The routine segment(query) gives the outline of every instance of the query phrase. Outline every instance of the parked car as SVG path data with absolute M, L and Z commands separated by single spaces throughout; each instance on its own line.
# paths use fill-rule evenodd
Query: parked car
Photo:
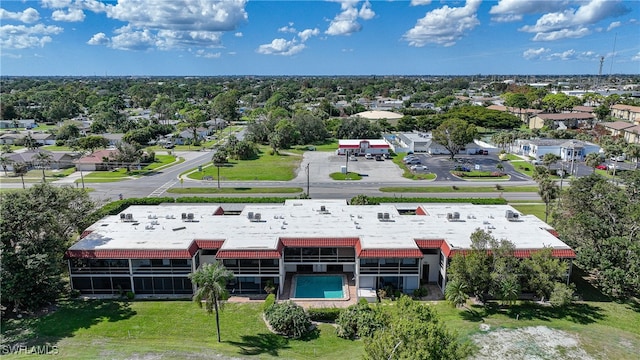
M 428 171 L 428 167 L 425 165 L 414 165 L 409 168 L 413 171 Z
M 351 155 L 349 158 L 349 161 L 357 161 L 357 157 L 355 155 Z
M 375 158 L 376 161 L 383 161 L 382 155 L 376 155 Z
M 610 159 L 611 161 L 622 162 L 626 160 L 626 155 L 624 154 L 617 156 L 612 156 Z
M 472 170 L 468 167 L 464 166 L 457 166 L 454 168 L 454 172 L 455 171 L 470 172 Z
M 421 163 L 420 159 L 416 158 L 413 158 L 408 160 L 405 162 L 408 166 L 409 165 L 421 164 Z
M 391 155 L 388 153 L 384 153 L 384 158 L 387 159 L 391 159 Z
M 403 158 L 403 162 L 405 162 L 411 159 L 418 158 L 414 155 L 408 155 L 404 157 Z
M 601 165 L 597 165 L 596 168 L 596 169 L 603 170 L 607 170 L 607 165 L 603 164 L 599 164 Z
M 365 156 L 365 159 L 373 159 L 373 155 L 369 153 L 368 152 Z

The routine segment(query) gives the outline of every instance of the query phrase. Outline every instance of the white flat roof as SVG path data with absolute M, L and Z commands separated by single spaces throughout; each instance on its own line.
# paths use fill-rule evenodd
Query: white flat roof
M 518 221 L 509 221 L 505 216 L 507 210 L 519 213 L 509 205 L 435 204 L 418 204 L 428 215 L 400 215 L 396 207 L 390 204 L 356 206 L 347 204 L 345 200 L 288 200 L 282 205 L 246 205 L 240 215 L 213 215 L 221 209 L 219 205 L 174 204 L 151 206 L 130 206 L 122 214 L 131 214 L 135 222 L 123 222 L 119 215 L 105 217 L 91 226 L 92 233 L 73 245 L 69 250 L 166 249 L 187 249 L 195 239 L 224 240 L 221 250 L 277 250 L 280 238 L 335 238 L 358 237 L 362 249 L 418 249 L 414 239 L 444 239 L 452 249 L 470 248 L 470 235 L 477 229 L 487 230 L 498 239 L 506 239 L 514 243 L 517 249 L 536 249 L 546 247 L 569 249 L 567 245 L 548 231 L 551 227 L 534 216 L 519 216 Z M 447 213 L 459 212 L 460 221 L 447 221 Z M 193 214 L 194 222 L 183 222 L 182 213 Z M 249 212 L 260 215 L 260 221 L 250 221 Z M 389 221 L 378 220 L 379 213 L 389 215 Z

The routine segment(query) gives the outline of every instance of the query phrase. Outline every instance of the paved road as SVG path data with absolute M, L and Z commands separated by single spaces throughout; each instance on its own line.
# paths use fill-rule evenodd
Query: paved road
M 357 162 L 347 161 L 345 157 L 325 152 L 306 152 L 295 179 L 288 181 L 268 181 L 222 182 L 222 187 L 235 187 L 240 185 L 244 187 L 301 187 L 306 193 L 307 185 L 312 198 L 350 198 L 359 194 L 374 196 L 472 198 L 496 197 L 496 193 L 383 193 L 379 191 L 379 187 L 436 186 L 493 186 L 497 184 L 506 185 L 536 185 L 533 181 L 521 176 L 508 182 L 498 181 L 469 182 L 452 177 L 445 168 L 451 164 L 444 165 L 436 181 L 414 181 L 402 177 L 402 171 L 391 160 L 379 161 L 358 158 Z M 179 196 L 165 192 L 169 188 L 182 186 L 187 187 L 208 187 L 217 186 L 217 182 L 205 181 L 196 181 L 185 178 L 184 184 L 180 184 L 179 175 L 188 170 L 211 162 L 213 152 L 204 152 L 176 152 L 175 154 L 186 159 L 183 163 L 166 168 L 153 175 L 140 178 L 112 183 L 93 183 L 85 185 L 95 190 L 91 192 L 92 198 L 102 201 L 117 200 L 120 194 L 125 198 L 136 197 Z M 339 172 L 342 166 L 347 166 L 349 171 L 357 172 L 365 176 L 359 181 L 335 181 L 328 177 L 330 173 Z M 532 193 L 509 193 L 502 194 L 507 200 L 539 200 L 538 194 Z M 70 184 L 78 177 L 77 173 L 68 178 L 53 182 L 57 184 Z M 11 184 L 3 184 L 3 187 L 22 187 L 18 182 Z M 444 157 L 430 160 L 428 161 L 443 161 Z M 309 176 L 307 178 L 307 164 Z

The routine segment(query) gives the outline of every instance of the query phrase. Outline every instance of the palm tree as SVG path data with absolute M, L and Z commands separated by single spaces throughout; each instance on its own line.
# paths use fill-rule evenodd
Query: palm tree
M 221 342 L 220 334 L 219 313 L 219 309 L 221 305 L 220 301 L 226 293 L 225 287 L 227 282 L 233 278 L 234 274 L 223 266 L 220 262 L 217 261 L 209 264 L 203 264 L 196 272 L 189 274 L 189 277 L 197 289 L 193 299 L 201 308 L 204 300 L 206 310 L 209 315 L 215 311 L 216 320 L 217 338 L 218 342 Z
M 43 183 L 46 182 L 45 175 L 45 167 L 49 165 L 52 161 L 52 157 L 51 153 L 46 152 L 42 151 L 39 151 L 34 157 L 39 165 L 40 165 L 42 172 L 42 177 Z
M 24 180 L 24 176 L 28 171 L 28 165 L 23 162 L 19 162 L 21 163 L 14 163 L 13 168 L 13 170 L 16 176 L 20 176 L 22 181 L 23 189 L 27 189 L 26 188 Z
M 597 153 L 590 153 L 585 157 L 585 161 L 586 165 L 593 168 L 593 172 L 595 173 L 596 168 L 601 162 L 601 158 L 599 154 Z
M 539 182 L 539 188 L 538 193 L 541 197 L 545 205 L 545 223 L 548 219 L 549 210 L 549 206 L 552 201 L 558 198 L 559 194 L 559 189 L 557 184 L 547 176 L 548 177 L 542 178 Z
M 637 171 L 638 167 L 638 163 L 640 159 L 640 144 L 632 143 L 626 147 L 625 152 L 627 159 L 633 159 L 635 162 L 635 168 Z
M 217 167 L 217 184 L 218 190 L 220 187 L 220 167 L 224 166 L 228 163 L 227 154 L 225 150 L 223 149 L 217 149 L 212 158 L 213 165 Z
M 8 173 L 7 171 L 8 165 L 12 162 L 10 158 L 4 155 L 4 153 L 2 154 L 0 154 L 0 167 L 1 165 L 4 171 L 6 177 L 7 175 L 8 177 Z
M 468 298 L 467 289 L 467 284 L 457 280 L 453 280 L 448 282 L 445 291 L 445 296 L 446 300 L 456 307 L 461 306 L 465 304 Z

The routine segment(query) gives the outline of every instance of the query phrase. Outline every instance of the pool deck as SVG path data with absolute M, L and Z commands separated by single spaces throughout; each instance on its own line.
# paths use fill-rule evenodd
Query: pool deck
M 357 303 L 357 297 L 354 277 L 353 273 L 338 273 L 337 275 L 346 275 L 349 295 L 347 300 L 338 300 L 334 299 L 320 300 L 316 299 L 312 300 L 306 300 L 294 299 L 295 303 L 305 308 L 312 308 L 333 307 L 344 308 Z M 283 291 L 280 295 L 279 300 L 282 301 L 291 300 L 290 296 L 292 284 L 292 281 L 294 273 L 287 273 Z

